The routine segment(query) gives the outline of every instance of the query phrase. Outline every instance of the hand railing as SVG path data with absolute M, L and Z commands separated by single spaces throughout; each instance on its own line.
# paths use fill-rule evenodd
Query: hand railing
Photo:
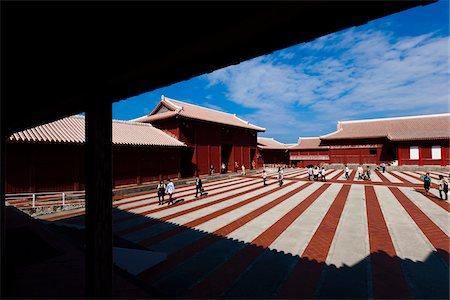
M 36 207 L 38 201 L 56 201 L 61 200 L 64 207 L 67 203 L 67 199 L 84 196 L 86 191 L 64 191 L 62 192 L 50 192 L 28 193 L 13 193 L 5 195 L 5 204 L 13 206 L 27 206 L 31 201 L 31 207 L 34 208 Z

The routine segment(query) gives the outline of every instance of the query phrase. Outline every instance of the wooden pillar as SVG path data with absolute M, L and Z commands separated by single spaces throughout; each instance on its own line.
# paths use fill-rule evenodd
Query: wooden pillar
M 241 145 L 241 152 L 240 150 L 241 154 L 241 159 L 240 157 L 241 161 L 241 165 L 245 165 L 244 162 L 244 146 Z M 246 168 L 248 167 L 246 166 L 245 166 Z
M 112 223 L 112 105 L 109 103 L 101 103 L 95 102 L 87 108 L 85 133 L 86 139 L 86 171 L 85 175 L 86 179 L 86 206 L 85 229 L 86 248 L 85 249 L 86 294 L 87 298 L 112 298 L 112 248 L 113 244 Z
M 8 268 L 9 262 L 6 256 L 5 235 L 6 231 L 5 228 L 6 224 L 5 219 L 5 164 L 6 160 L 5 149 L 5 141 L 6 139 L 2 129 L 1 128 L 4 128 L 2 123 L 0 127 L 0 139 L 1 137 L 0 146 L 0 232 L 0 238 L 1 272 L 0 276 L 1 278 L 0 299 L 6 299 L 7 295 L 8 282 L 12 275 L 13 274 L 8 274 Z M 4 119 L 2 114 L 2 116 L 2 122 Z
M 35 148 L 33 144 L 29 145 L 31 146 L 30 169 L 30 192 L 38 192 L 36 186 L 36 179 L 37 181 L 36 172 L 36 160 L 37 162 L 35 155 Z
M 208 144 L 208 161 L 207 170 L 208 174 L 210 174 L 209 172 L 211 164 L 211 149 L 210 149 L 211 147 L 209 143 Z
M 445 166 L 446 164 L 445 149 L 445 145 L 442 145 L 441 148 L 441 166 Z
M 419 147 L 419 166 L 422 166 L 423 164 L 423 153 L 422 155 L 423 150 L 422 147 L 419 146 L 418 149 Z
M 397 154 L 398 166 L 401 166 L 402 164 L 401 150 L 401 146 L 399 145 L 398 144 L 397 150 Z

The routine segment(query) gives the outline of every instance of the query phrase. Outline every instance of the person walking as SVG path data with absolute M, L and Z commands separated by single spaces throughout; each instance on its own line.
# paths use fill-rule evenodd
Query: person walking
M 266 181 L 266 172 L 264 169 L 262 173 L 263 182 L 263 186 L 267 186 Z
M 168 179 L 165 193 L 169 195 L 169 200 L 168 205 L 173 204 L 173 194 L 175 190 L 175 188 L 173 182 L 172 183 L 171 179 Z
M 221 174 L 225 174 L 226 172 L 226 167 L 225 163 L 222 163 L 221 168 Z
M 196 188 L 196 192 L 195 196 L 196 198 L 198 197 L 198 193 L 200 193 L 200 197 L 202 195 L 203 191 L 202 180 L 198 177 L 200 176 L 196 176 L 195 183 Z
M 255 160 L 252 160 L 252 169 L 255 170 L 256 168 L 256 164 Z
M 344 168 L 345 172 L 345 177 L 348 181 L 349 177 L 349 172 L 350 172 L 348 167 L 349 166 L 345 165 L 345 170 Z
M 325 169 L 322 165 L 322 167 L 320 171 L 321 178 L 323 182 L 326 182 L 326 178 Z
M 313 170 L 311 166 L 309 166 L 307 171 L 308 173 L 308 178 L 309 180 L 313 180 Z
M 166 185 L 165 185 L 163 180 L 162 179 L 158 185 L 157 184 L 157 189 L 158 201 L 159 201 L 158 205 L 162 205 L 164 204 L 164 200 Z
M 371 171 L 370 166 L 367 166 L 366 175 L 367 179 L 370 180 L 371 180 L 371 176 L 370 178 L 371 174 Z
M 242 169 L 242 175 L 245 176 L 246 174 L 245 166 L 243 163 L 241 167 Z
M 361 165 L 360 164 L 357 168 L 358 175 L 358 179 L 363 180 L 364 178 L 364 174 L 362 173 L 364 173 L 363 169 Z
M 235 162 L 235 167 L 234 165 L 235 169 L 236 174 L 237 173 L 239 168 L 239 166 L 238 162 Z
M 449 183 L 447 179 L 442 175 L 439 175 L 439 186 L 438 186 L 440 198 L 442 200 L 448 200 L 448 187 Z M 443 196 L 442 194 L 444 194 L 444 198 Z
M 283 184 L 283 176 L 284 178 L 283 174 L 279 168 L 277 179 L 278 179 L 278 181 L 280 188 Z
M 385 173 L 386 167 L 386 166 L 385 162 L 382 162 L 381 164 L 382 172 Z
M 426 175 L 421 176 L 421 177 L 424 181 L 424 188 L 426 192 L 427 195 L 430 189 L 432 179 L 431 178 L 429 175 L 429 172 L 427 172 Z
M 210 175 L 212 176 L 214 173 L 214 166 L 212 163 L 210 166 Z
M 318 181 L 319 171 L 318 167 L 316 165 L 315 168 L 313 170 L 313 177 L 314 181 Z

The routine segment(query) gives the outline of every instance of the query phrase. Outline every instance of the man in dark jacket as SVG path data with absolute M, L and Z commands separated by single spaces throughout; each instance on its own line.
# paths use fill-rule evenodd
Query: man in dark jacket
M 195 181 L 196 189 L 196 193 L 195 197 L 198 197 L 198 194 L 199 192 L 201 197 L 202 193 L 202 189 L 203 191 L 202 183 L 201 179 L 197 176 Z

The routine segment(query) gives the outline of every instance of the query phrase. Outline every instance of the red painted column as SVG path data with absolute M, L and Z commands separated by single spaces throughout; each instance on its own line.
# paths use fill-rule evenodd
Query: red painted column
M 241 150 L 240 153 L 241 151 L 241 156 L 240 161 L 241 159 L 241 164 L 240 164 L 241 166 L 244 165 L 244 157 L 243 159 L 244 155 L 244 146 L 241 146 Z M 245 166 L 246 168 L 248 167 L 246 166 Z
M 419 146 L 419 166 L 422 166 L 423 164 L 422 156 L 423 157 L 422 151 L 422 147 Z
M 446 165 L 445 160 L 446 160 L 445 155 L 445 146 L 441 146 L 441 166 L 445 166 Z
M 401 148 L 399 145 L 397 149 L 398 155 L 397 154 L 398 162 L 398 166 L 401 166 L 402 164 L 401 149 Z
M 210 170 L 209 172 L 211 164 L 211 156 L 210 145 L 208 142 L 208 149 L 207 147 L 208 151 L 208 160 L 207 171 L 209 175 Z

